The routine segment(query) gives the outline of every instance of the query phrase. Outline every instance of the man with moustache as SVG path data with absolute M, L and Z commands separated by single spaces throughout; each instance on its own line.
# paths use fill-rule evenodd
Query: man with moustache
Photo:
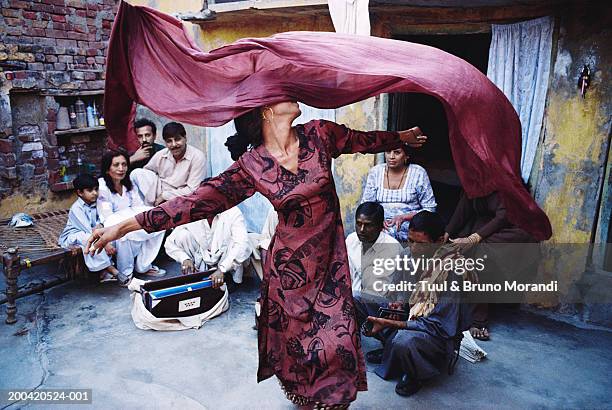
M 143 168 L 156 153 L 164 149 L 164 145 L 155 142 L 156 138 L 156 126 L 150 119 L 142 118 L 135 121 L 133 127 L 138 139 L 139 147 L 130 157 L 130 168 L 132 169 Z
M 205 156 L 203 152 L 187 143 L 186 132 L 182 124 L 175 122 L 170 122 L 163 127 L 162 134 L 166 148 L 156 153 L 142 169 L 134 169 L 131 174 L 131 179 L 138 188 L 146 204 L 156 206 L 173 198 L 190 194 L 199 186 L 205 175 Z

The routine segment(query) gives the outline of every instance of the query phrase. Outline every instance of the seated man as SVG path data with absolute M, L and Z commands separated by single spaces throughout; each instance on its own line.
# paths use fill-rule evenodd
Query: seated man
M 246 224 L 242 213 L 236 206 L 215 216 L 212 221 L 212 225 L 205 219 L 177 227 L 166 239 L 165 248 L 167 255 L 181 264 L 183 274 L 188 274 L 197 271 L 203 271 L 215 267 L 224 274 L 224 278 L 228 285 L 228 291 L 234 285 L 242 282 L 243 262 L 247 261 L 251 254 L 251 249 L 248 238 Z
M 398 255 L 402 257 L 406 252 L 398 241 L 384 232 L 384 209 L 378 202 L 364 202 L 357 207 L 355 214 L 355 222 L 356 232 L 351 233 L 346 239 L 346 244 L 352 283 L 352 291 L 355 303 L 357 321 L 359 326 L 363 326 L 368 316 L 377 315 L 379 308 L 383 307 L 387 308 L 391 302 L 396 302 L 399 294 L 380 289 L 381 285 L 399 282 L 401 272 L 394 269 L 375 269 L 375 260 L 395 259 Z M 369 360 L 379 361 L 383 353 L 382 348 L 367 353 Z M 385 332 L 373 336 L 381 341 L 385 340 Z
M 388 291 L 376 291 L 375 282 L 388 283 L 394 283 L 396 270 L 383 269 L 385 272 L 379 272 L 374 269 L 374 262 L 383 258 L 393 258 L 405 252 L 398 241 L 384 232 L 384 208 L 377 202 L 364 202 L 357 207 L 355 214 L 355 222 L 356 232 L 350 233 L 346 239 L 346 244 L 354 298 L 361 300 L 367 299 L 372 300 L 377 299 L 386 306 L 388 301 L 386 299 L 390 295 Z M 364 322 L 367 315 L 362 318 Z M 358 322 L 362 319 L 358 316 Z
M 145 204 L 156 206 L 170 199 L 192 193 L 200 185 L 205 173 L 205 156 L 203 152 L 187 143 L 186 132 L 182 124 L 171 122 L 164 126 L 162 133 L 166 148 L 156 153 L 142 169 L 136 169 L 131 172 L 130 178 L 137 187 L 143 197 Z
M 165 148 L 162 144 L 155 143 L 156 135 L 156 125 L 148 119 L 143 118 L 135 121 L 133 127 L 136 133 L 140 147 L 130 156 L 130 168 L 132 169 L 142 168 L 149 162 L 153 155 Z
M 429 284 L 439 284 L 447 282 L 447 291 L 439 292 L 417 285 L 410 298 L 410 312 L 408 321 L 385 319 L 370 316 L 367 320 L 373 324 L 371 333 L 375 334 L 384 329 L 398 329 L 384 342 L 384 353 L 380 364 L 375 370 L 376 374 L 385 379 L 401 374 L 401 379 L 395 389 L 396 393 L 403 396 L 410 396 L 420 389 L 424 381 L 440 374 L 440 370 L 448 368 L 451 359 L 461 340 L 463 331 L 469 329 L 471 322 L 471 310 L 468 305 L 461 304 L 461 292 L 452 290 L 450 285 L 454 280 L 460 285 L 463 278 L 474 281 L 473 273 L 467 270 L 460 276 L 448 267 L 453 265 L 457 271 L 460 263 L 448 263 L 450 259 L 456 260 L 463 258 L 453 245 L 443 245 L 444 237 L 444 223 L 437 214 L 422 210 L 412 218 L 409 234 L 413 258 L 429 258 L 441 260 L 442 263 L 434 264 L 433 268 L 422 270 L 418 281 L 425 281 Z

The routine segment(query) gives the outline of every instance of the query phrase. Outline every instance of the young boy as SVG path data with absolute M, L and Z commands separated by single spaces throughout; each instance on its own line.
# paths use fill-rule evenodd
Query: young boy
M 58 242 L 59 246 L 68 249 L 77 246 L 84 248 L 91 233 L 99 225 L 99 220 L 96 205 L 98 194 L 98 180 L 89 174 L 80 174 L 73 181 L 73 185 L 79 198 L 71 207 L 66 226 L 60 236 Z M 100 276 L 100 283 L 117 280 L 118 271 L 112 264 L 111 255 L 115 254 L 116 249 L 109 243 L 101 253 L 93 256 L 84 253 L 85 264 L 91 272 L 99 272 Z

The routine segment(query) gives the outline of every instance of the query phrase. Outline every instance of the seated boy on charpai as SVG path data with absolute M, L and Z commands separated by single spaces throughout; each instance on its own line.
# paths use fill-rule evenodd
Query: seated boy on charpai
M 91 233 L 96 227 L 101 226 L 97 208 L 98 191 L 99 185 L 98 180 L 89 174 L 80 174 L 73 181 L 73 185 L 76 190 L 78 198 L 70 209 L 67 223 L 58 240 L 58 245 L 67 249 L 78 247 L 84 248 Z M 88 269 L 93 272 L 99 272 L 99 278 L 101 283 L 117 280 L 118 270 L 113 266 L 113 262 L 111 256 L 115 254 L 116 250 L 113 245 L 109 243 L 105 246 L 103 251 L 93 256 L 83 251 L 85 263 Z

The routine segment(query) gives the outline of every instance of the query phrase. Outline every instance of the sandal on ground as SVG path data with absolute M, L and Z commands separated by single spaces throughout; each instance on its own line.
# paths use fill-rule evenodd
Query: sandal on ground
M 473 326 L 471 327 L 470 327 L 469 331 L 471 335 L 474 339 L 482 341 L 486 341 L 490 340 L 490 335 L 487 327 L 477 327 Z
M 380 348 L 382 349 L 376 349 L 366 353 L 366 358 L 367 362 L 374 364 L 381 364 L 383 359 L 384 351 L 384 349 Z

